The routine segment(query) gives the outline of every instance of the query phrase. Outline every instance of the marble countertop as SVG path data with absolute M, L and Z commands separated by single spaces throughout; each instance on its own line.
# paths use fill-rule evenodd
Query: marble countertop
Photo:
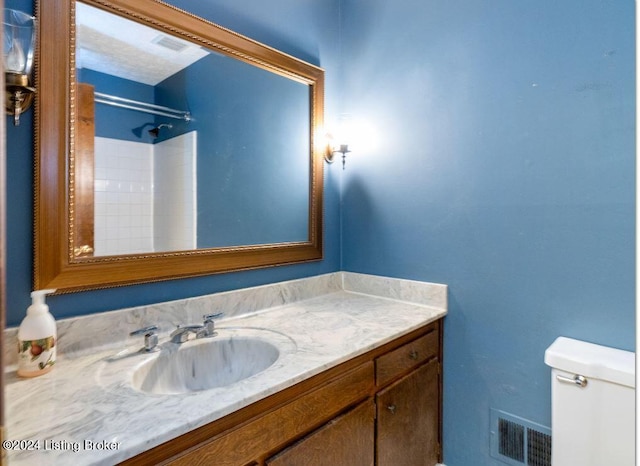
M 443 305 L 429 305 L 343 289 L 245 315 L 234 316 L 220 321 L 218 327 L 221 333 L 247 328 L 265 335 L 274 332 L 274 341 L 281 351 L 280 358 L 265 371 L 229 386 L 185 394 L 153 395 L 136 391 L 131 385 L 132 371 L 151 356 L 142 353 L 120 360 L 115 367 L 108 360 L 125 348 L 111 347 L 60 356 L 54 370 L 48 374 L 32 379 L 18 379 L 13 370 L 6 374 L 5 398 L 9 464 L 109 465 L 124 460 L 228 414 L 412 331 L 446 315 L 446 287 L 444 287 L 445 301 Z M 161 334 L 161 342 L 167 339 L 167 334 Z M 130 352 L 135 349 L 128 340 Z

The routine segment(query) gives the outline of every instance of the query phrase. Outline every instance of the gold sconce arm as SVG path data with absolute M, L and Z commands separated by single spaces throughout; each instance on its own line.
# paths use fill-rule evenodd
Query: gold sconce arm
M 335 153 L 342 153 L 342 165 L 343 171 L 345 167 L 346 157 L 347 153 L 351 152 L 349 149 L 347 144 L 341 144 L 338 149 L 334 149 L 330 146 L 328 146 L 324 157 L 327 163 L 334 163 Z
M 6 87 L 5 96 L 5 106 L 7 113 L 13 115 L 13 121 L 15 127 L 19 125 L 20 115 L 26 111 L 32 104 L 35 92 L 35 88 L 29 86 L 27 75 L 20 74 L 9 72 L 5 72 L 5 83 Z

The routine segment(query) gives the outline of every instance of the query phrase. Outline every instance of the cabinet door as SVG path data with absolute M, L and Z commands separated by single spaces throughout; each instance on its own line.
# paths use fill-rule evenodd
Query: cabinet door
M 434 359 L 380 392 L 376 397 L 378 429 L 377 433 L 376 454 L 378 466 L 433 466 L 438 462 L 439 450 L 438 438 L 439 426 L 439 405 L 440 401 L 439 388 L 438 361 Z
M 374 462 L 374 427 L 375 407 L 372 400 L 367 400 L 355 408 L 331 421 L 266 462 L 267 466 L 336 466 L 340 465 L 359 466 L 372 466 Z

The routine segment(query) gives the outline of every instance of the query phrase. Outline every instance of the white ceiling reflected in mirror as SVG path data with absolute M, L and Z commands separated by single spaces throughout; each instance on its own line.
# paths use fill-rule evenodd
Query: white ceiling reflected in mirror
M 78 2 L 76 6 L 76 67 L 92 69 L 96 71 L 141 83 L 154 86 L 206 56 L 211 52 L 200 46 L 141 24 L 88 5 Z
M 322 144 L 315 143 L 322 126 L 324 74 L 323 70 L 157 0 L 57 0 L 38 3 L 41 26 L 38 73 L 55 79 L 41 79 L 37 98 L 39 118 L 36 205 L 36 288 L 50 287 L 70 291 L 314 260 L 322 258 Z

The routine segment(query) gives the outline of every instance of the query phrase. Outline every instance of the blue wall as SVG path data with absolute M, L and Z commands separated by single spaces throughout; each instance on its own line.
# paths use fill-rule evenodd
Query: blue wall
M 231 2 L 223 0 L 174 0 L 168 2 L 275 48 L 329 70 L 337 69 L 339 56 L 338 1 L 311 0 L 302 3 L 295 0 L 272 0 L 266 10 L 258 0 L 242 0 Z M 330 170 L 325 173 L 324 260 L 311 263 L 177 280 L 50 297 L 48 301 L 54 315 L 59 318 L 170 300 L 332 272 L 339 269 L 340 255 L 339 228 L 339 172 Z M 7 258 L 7 326 L 14 326 L 19 324 L 30 301 L 29 294 L 32 289 L 33 261 L 33 110 L 22 115 L 20 127 L 13 127 L 7 118 Z M 325 113 L 328 117 L 337 112 L 337 79 L 330 71 L 326 77 L 326 104 Z M 33 11 L 33 2 L 25 0 L 5 0 L 5 7 Z
M 352 152 L 346 164 L 343 195 L 343 269 L 449 284 L 449 313 L 445 325 L 444 402 L 444 461 L 450 466 L 501 465 L 489 456 L 489 408 L 498 408 L 550 426 L 550 375 L 542 360 L 546 348 L 559 334 L 628 350 L 634 349 L 635 95 L 634 2 L 589 0 L 483 0 L 471 2 L 462 0 L 346 0 L 342 18 L 346 112 L 355 120 L 364 118 L 381 133 L 378 147 L 365 153 Z
M 292 158 L 291 154 L 309 154 L 309 86 L 287 79 L 246 63 L 216 53 L 212 53 L 157 85 L 156 103 L 175 108 L 188 108 L 194 120 L 188 123 L 164 120 L 174 125 L 172 132 L 198 131 L 198 173 L 197 177 L 198 195 L 198 247 L 216 247 L 283 242 L 298 242 L 308 239 L 308 177 L 299 174 L 309 174 L 309 159 L 302 156 Z
M 634 349 L 635 99 L 634 3 L 630 0 L 519 0 L 429 0 L 342 0 L 342 12 L 337 2 L 273 0 L 266 9 L 260 0 L 216 1 L 182 0 L 175 4 L 327 69 L 328 120 L 342 112 L 368 120 L 377 130 L 379 145 L 371 150 L 350 153 L 344 173 L 336 163 L 325 172 L 325 261 L 317 263 L 53 297 L 50 305 L 58 317 L 160 301 L 337 270 L 341 255 L 344 270 L 448 283 L 450 312 L 445 322 L 444 455 L 449 466 L 503 465 L 489 457 L 489 408 L 502 409 L 548 426 L 550 422 L 550 371 L 543 363 L 544 350 L 559 334 L 625 349 Z M 20 320 L 31 287 L 32 147 L 30 111 L 19 128 L 8 126 L 8 283 L 9 325 Z M 342 25 L 342 44 L 338 43 L 337 17 Z

